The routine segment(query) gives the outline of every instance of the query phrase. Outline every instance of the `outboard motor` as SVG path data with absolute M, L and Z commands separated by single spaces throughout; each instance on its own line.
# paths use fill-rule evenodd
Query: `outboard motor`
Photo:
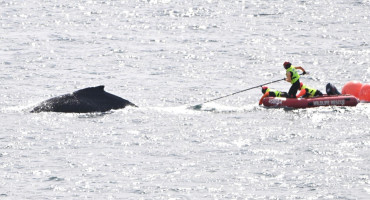
M 326 91 L 327 95 L 341 95 L 341 94 L 337 89 L 335 86 L 330 83 L 329 82 L 326 86 Z

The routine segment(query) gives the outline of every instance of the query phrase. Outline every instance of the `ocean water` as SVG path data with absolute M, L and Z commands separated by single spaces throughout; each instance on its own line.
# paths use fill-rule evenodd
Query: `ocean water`
M 370 199 L 370 104 L 361 103 L 354 107 L 328 107 L 292 110 L 267 108 L 257 105 L 262 91 L 255 89 L 205 104 L 200 111 L 188 107 L 228 94 L 285 77 L 282 62 L 287 61 L 304 68 L 311 73 L 302 77 L 301 81 L 324 92 L 328 81 L 341 89 L 346 82 L 353 80 L 369 83 L 370 67 L 370 36 L 370 0 L 285 1 L 281 0 L 224 1 L 220 0 L 122 0 L 118 1 L 90 0 L 5 0 L 0 2 L 0 199 L 263 199 Z M 76 114 L 54 113 L 28 113 L 32 108 L 43 100 L 83 88 L 104 85 L 106 91 L 127 99 L 139 106 L 105 113 Z M 290 84 L 282 81 L 269 86 L 282 91 L 288 91 Z

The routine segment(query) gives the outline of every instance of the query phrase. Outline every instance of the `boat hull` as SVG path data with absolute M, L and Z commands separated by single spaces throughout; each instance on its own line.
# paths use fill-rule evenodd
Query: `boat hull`
M 351 95 L 337 95 L 329 96 L 325 95 L 323 96 L 311 98 L 287 98 L 271 97 L 267 97 L 263 99 L 263 105 L 267 107 L 288 108 L 307 108 L 311 107 L 330 106 L 356 106 L 358 103 L 358 99 L 355 97 Z

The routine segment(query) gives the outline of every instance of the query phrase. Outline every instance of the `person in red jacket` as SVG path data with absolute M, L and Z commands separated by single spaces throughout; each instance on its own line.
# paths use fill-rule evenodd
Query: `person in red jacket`
M 312 97 L 321 96 L 323 95 L 321 91 L 317 90 L 318 89 L 311 88 L 301 82 L 300 81 L 300 86 L 299 88 L 300 92 L 297 96 L 297 98 L 301 97 L 304 98 L 308 98 Z
M 288 95 L 288 93 L 284 92 L 270 90 L 267 86 L 263 86 L 262 89 L 263 96 L 261 98 L 259 102 L 259 105 L 261 105 L 264 98 L 267 97 L 287 97 Z

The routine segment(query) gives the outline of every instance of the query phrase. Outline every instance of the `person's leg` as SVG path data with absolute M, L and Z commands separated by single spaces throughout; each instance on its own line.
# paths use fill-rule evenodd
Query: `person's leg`
M 296 98 L 296 94 L 300 86 L 300 81 L 298 80 L 293 84 L 292 84 L 290 88 L 288 93 L 288 97 L 286 98 Z
M 281 97 L 288 97 L 288 93 L 286 92 L 281 92 Z

